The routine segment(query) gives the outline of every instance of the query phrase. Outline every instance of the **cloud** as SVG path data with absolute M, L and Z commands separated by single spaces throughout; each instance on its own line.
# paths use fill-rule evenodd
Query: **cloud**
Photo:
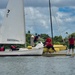
M 0 9 L 2 9 L 6 8 L 6 7 L 8 0 L 0 0 Z
M 66 34 L 65 33 L 68 32 L 70 35 L 72 33 L 75 32 L 75 30 L 74 30 L 74 24 L 75 24 L 74 18 L 75 19 L 75 14 L 74 13 L 75 11 L 74 7 L 71 6 L 71 7 L 68 7 L 68 9 L 66 7 L 63 7 L 61 8 L 62 11 L 60 11 L 58 10 L 58 12 L 56 13 L 58 15 L 56 17 L 58 22 L 58 30 L 59 30 L 59 32 L 62 36 L 66 36 Z M 65 8 L 65 11 L 63 10 L 62 9 Z M 60 9 L 60 8 L 59 8 Z
M 40 11 L 40 8 L 32 8 L 33 7 L 25 8 L 25 14 L 26 14 L 25 19 L 26 19 L 26 26 L 28 26 L 27 29 L 29 26 L 33 27 L 34 30 L 37 32 L 39 30 L 39 32 L 44 31 L 45 32 L 44 30 L 48 29 L 48 25 L 49 25 L 49 17 L 46 14 L 42 13 L 43 10 L 45 10 L 46 8 L 45 9 L 44 8 L 43 9 L 41 9 L 41 11 Z M 48 10 L 47 10 L 48 11 Z M 40 29 L 41 28 L 41 29 Z M 44 30 L 43 29 L 44 29 Z M 31 31 L 31 30 L 30 31 Z M 37 30 L 37 31 L 36 30 Z
M 24 0 L 25 8 L 25 17 L 26 31 L 30 30 L 32 34 L 33 33 L 46 33 L 50 35 L 51 35 L 50 19 L 49 6 L 49 0 Z M 53 30 L 54 36 L 57 35 L 61 35 L 65 36 L 64 35 L 66 36 L 65 32 L 66 32 L 70 33 L 75 32 L 75 28 L 74 30 L 75 26 L 74 27 L 75 23 L 75 20 L 74 22 L 75 18 L 75 0 L 51 0 L 51 2 L 52 8 L 51 6 L 52 12 L 52 18 Z M 8 2 L 7 1 L 9 0 L 0 0 L 0 23 L 2 23 L 2 20 L 4 16 L 4 10 Z
M 49 0 L 29 0 L 25 0 L 25 6 L 30 7 L 48 7 L 49 5 Z M 50 0 L 51 1 L 51 5 L 54 6 L 58 7 L 69 6 L 75 6 L 75 0 Z
M 25 7 L 48 7 L 49 5 L 49 0 L 28 0 L 24 0 Z M 75 0 L 50 0 L 51 1 L 51 5 L 57 7 L 70 6 L 75 6 Z M 5 8 L 8 2 L 8 0 L 0 0 L 0 8 Z
M 25 0 L 25 6 L 30 7 L 44 7 L 48 6 L 48 0 Z

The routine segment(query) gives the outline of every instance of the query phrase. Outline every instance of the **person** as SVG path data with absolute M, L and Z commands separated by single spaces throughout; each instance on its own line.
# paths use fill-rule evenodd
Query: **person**
M 48 51 L 51 47 L 52 49 L 53 50 L 56 52 L 56 51 L 53 46 L 52 43 L 52 39 L 49 37 L 48 37 L 45 42 L 44 45 L 47 49 L 48 47 Z
M 34 45 L 35 47 L 38 43 L 40 38 L 40 35 L 37 35 L 35 36 L 33 42 L 34 40 Z
M 34 43 L 38 41 L 38 36 L 37 34 L 34 38 Z
M 3 44 L 1 44 L 0 51 L 5 51 L 5 48 Z
M 34 47 L 34 35 L 31 35 L 30 42 L 31 42 L 31 46 Z
M 10 47 L 12 51 L 19 50 L 17 47 L 18 46 L 12 45 L 10 46 L 12 47 Z
M 72 37 L 68 39 L 69 47 L 69 54 L 71 49 L 72 49 L 72 55 L 74 52 L 74 48 L 75 40 L 73 36 L 73 35 L 70 36 Z

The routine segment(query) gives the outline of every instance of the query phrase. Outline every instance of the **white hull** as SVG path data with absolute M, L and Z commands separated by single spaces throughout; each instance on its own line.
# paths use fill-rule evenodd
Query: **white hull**
M 26 44 L 26 41 L 25 38 L 26 40 L 25 36 L 26 38 L 25 33 L 25 19 L 24 14 L 25 16 L 24 11 L 24 3 L 23 5 L 24 1 L 25 0 L 9 0 L 8 4 L 7 5 L 4 18 L 1 29 L 0 39 L 0 43 L 3 44 Z M 29 50 L 24 48 L 20 48 L 20 50 L 16 51 L 12 51 L 6 50 L 2 52 L 0 52 L 0 56 L 8 56 L 23 55 L 42 55 L 43 51 L 43 44 L 41 43 L 36 46 L 36 47 Z
M 14 51 L 7 50 L 3 51 L 0 52 L 0 56 L 20 56 L 25 55 L 23 56 L 28 55 L 42 55 L 43 51 L 43 48 L 35 49 L 36 48 L 32 49 L 20 48 L 20 50 Z

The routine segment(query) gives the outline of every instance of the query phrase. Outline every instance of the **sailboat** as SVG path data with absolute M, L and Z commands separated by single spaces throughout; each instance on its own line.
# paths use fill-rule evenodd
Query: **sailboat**
M 26 38 L 25 33 L 26 33 L 25 30 L 25 22 L 24 15 L 25 17 L 24 12 L 24 0 L 9 0 L 8 3 L 5 13 L 4 19 L 2 25 L 0 29 L 1 29 L 0 36 L 0 44 L 26 44 L 25 38 L 26 40 L 25 36 Z M 11 56 L 18 55 L 42 55 L 43 51 L 43 45 L 44 44 L 40 43 L 39 44 L 30 50 L 27 48 L 21 48 L 17 51 L 10 51 L 10 49 L 6 49 L 5 51 L 0 51 L 0 56 L 6 56 L 13 55 Z

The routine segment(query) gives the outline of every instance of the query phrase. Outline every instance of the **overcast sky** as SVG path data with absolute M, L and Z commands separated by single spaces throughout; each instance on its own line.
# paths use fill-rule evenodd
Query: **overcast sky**
M 39 34 L 44 33 L 49 34 L 51 36 L 50 20 L 49 11 L 49 0 L 24 0 L 25 10 L 25 16 L 26 22 L 25 20 L 26 24 L 25 22 L 26 26 L 26 31 L 30 31 L 32 34 L 37 33 Z M 74 32 L 75 32 L 75 0 L 51 0 L 52 12 L 52 17 L 53 31 L 53 35 L 56 36 L 61 35 L 64 36 L 62 37 L 67 36 L 66 33 L 67 32 L 70 34 Z M 8 2 L 8 0 L 0 0 L 0 24 L 2 24 L 2 21 L 4 16 L 4 12 Z

